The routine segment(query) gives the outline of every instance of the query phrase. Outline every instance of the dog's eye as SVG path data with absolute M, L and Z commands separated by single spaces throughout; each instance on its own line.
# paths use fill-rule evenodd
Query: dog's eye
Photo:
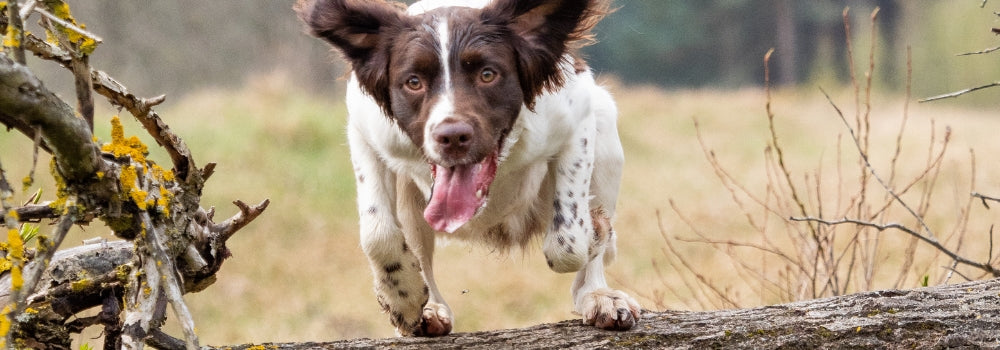
M 494 81 L 497 77 L 497 73 L 491 69 L 487 68 L 482 71 L 480 75 L 480 80 L 484 83 L 490 83 Z
M 419 77 L 414 76 L 410 76 L 406 81 L 405 84 L 408 89 L 415 91 L 421 90 L 423 88 L 423 84 Z

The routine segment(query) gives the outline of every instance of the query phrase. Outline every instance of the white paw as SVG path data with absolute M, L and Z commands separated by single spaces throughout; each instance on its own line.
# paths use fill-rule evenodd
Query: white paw
M 452 331 L 453 319 L 449 308 L 443 304 L 428 302 L 424 307 L 422 311 L 420 328 L 414 332 L 414 335 L 430 337 L 447 335 Z
M 636 324 L 641 317 L 641 309 L 638 303 L 631 297 L 625 293 L 620 291 L 607 288 L 601 288 L 586 294 L 581 301 L 579 309 L 583 316 L 583 322 L 588 325 L 592 325 L 602 329 L 611 330 L 629 330 Z

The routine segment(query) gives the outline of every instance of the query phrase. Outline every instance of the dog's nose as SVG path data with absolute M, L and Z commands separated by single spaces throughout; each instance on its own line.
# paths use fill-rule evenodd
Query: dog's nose
M 446 122 L 437 126 L 433 132 L 433 137 L 435 141 L 444 153 L 464 153 L 469 147 L 472 142 L 474 130 L 469 123 L 459 121 L 457 122 Z

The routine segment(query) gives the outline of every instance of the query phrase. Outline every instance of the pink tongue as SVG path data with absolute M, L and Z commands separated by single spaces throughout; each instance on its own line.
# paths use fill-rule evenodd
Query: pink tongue
M 452 233 L 473 217 L 476 211 L 482 204 L 483 199 L 481 195 L 477 197 L 476 193 L 480 188 L 477 179 L 483 164 L 469 164 L 456 166 L 449 168 L 434 166 L 434 185 L 431 198 L 424 212 L 424 218 L 434 230 Z

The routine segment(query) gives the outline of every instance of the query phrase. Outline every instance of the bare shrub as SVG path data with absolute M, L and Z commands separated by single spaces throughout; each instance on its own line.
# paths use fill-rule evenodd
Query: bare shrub
M 966 256 L 970 241 L 982 239 L 984 228 L 969 229 L 969 215 L 976 197 L 985 204 L 996 199 L 975 193 L 975 152 L 970 149 L 968 178 L 971 196 L 952 207 L 939 205 L 941 177 L 951 137 L 951 129 L 931 124 L 932 134 L 924 137 L 912 135 L 907 129 L 909 109 L 908 102 L 904 102 L 894 143 L 887 149 L 879 149 L 872 137 L 872 78 L 875 65 L 877 9 L 871 15 L 871 38 L 866 71 L 860 76 L 849 58 L 854 101 L 853 113 L 843 111 L 825 91 L 820 89 L 847 130 L 836 135 L 836 156 L 832 161 L 820 159 L 818 168 L 798 175 L 786 158 L 778 129 L 780 122 L 772 108 L 771 84 L 769 63 L 773 50 L 764 56 L 766 104 L 769 142 L 763 153 L 766 174 L 764 183 L 746 185 L 721 162 L 704 138 L 697 119 L 694 123 L 701 148 L 715 175 L 729 193 L 730 198 L 756 239 L 734 239 L 711 233 L 690 218 L 683 208 L 671 201 L 671 209 L 694 234 L 667 235 L 661 223 L 660 230 L 666 245 L 665 252 L 667 267 L 685 272 L 684 282 L 699 308 L 743 307 L 743 298 L 728 284 L 705 275 L 677 245 L 681 242 L 708 245 L 728 258 L 738 282 L 750 286 L 762 302 L 769 303 L 818 298 L 884 288 L 902 288 L 948 283 L 956 274 L 967 280 L 1000 276 L 994 265 L 991 227 L 988 233 L 989 247 L 987 260 L 979 261 Z M 926 159 L 922 165 L 903 164 L 900 156 L 916 137 L 926 143 Z M 846 8 L 843 14 L 849 56 L 853 56 L 850 22 Z M 909 101 L 912 70 L 908 50 L 905 101 Z M 682 295 L 664 282 L 665 290 L 653 293 Z M 949 214 L 953 222 L 928 221 Z M 872 153 L 889 154 L 878 159 L 871 157 Z

